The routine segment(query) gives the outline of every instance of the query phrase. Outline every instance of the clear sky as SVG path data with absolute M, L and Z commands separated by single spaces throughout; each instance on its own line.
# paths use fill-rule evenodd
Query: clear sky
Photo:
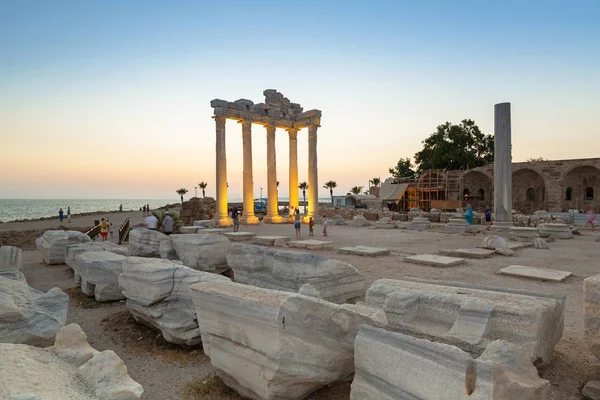
M 340 195 L 376 176 L 384 179 L 400 157 L 412 157 L 426 137 L 445 121 L 456 123 L 465 118 L 473 118 L 485 133 L 493 133 L 493 105 L 511 101 L 513 118 L 513 161 L 523 161 L 531 156 L 552 159 L 600 157 L 600 3 L 596 1 L 426 1 L 287 1 L 21 0 L 0 0 L 0 198 L 178 198 L 174 191 L 182 186 L 192 192 L 199 181 L 208 181 L 207 195 L 215 195 L 215 130 L 210 100 L 216 98 L 232 101 L 242 98 L 263 102 L 262 90 L 273 87 L 306 109 L 322 109 L 323 115 L 318 141 L 319 184 L 335 179 Z M 242 198 L 242 126 L 232 121 L 227 124 L 229 198 Z M 264 127 L 253 125 L 255 195 L 266 194 L 266 136 Z M 276 144 L 280 195 L 288 197 L 288 133 L 278 130 Z M 307 130 L 299 132 L 299 180 L 307 180 Z M 329 192 L 320 188 L 321 198 Z

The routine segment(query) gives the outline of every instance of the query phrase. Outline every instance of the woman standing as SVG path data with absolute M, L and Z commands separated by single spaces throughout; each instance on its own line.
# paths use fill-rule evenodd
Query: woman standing
M 473 224 L 473 212 L 471 204 L 467 204 L 466 207 L 465 218 L 468 224 L 471 225 Z
M 299 209 L 296 209 L 295 211 L 294 222 L 294 226 L 296 234 L 296 239 L 299 240 L 301 239 L 300 232 L 301 226 Z

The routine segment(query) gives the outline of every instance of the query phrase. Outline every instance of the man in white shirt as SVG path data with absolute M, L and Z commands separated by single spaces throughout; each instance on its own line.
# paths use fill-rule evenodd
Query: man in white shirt
M 147 228 L 151 230 L 157 230 L 158 226 L 158 220 L 152 213 L 148 213 L 148 214 L 145 219 L 145 223 L 146 227 Z

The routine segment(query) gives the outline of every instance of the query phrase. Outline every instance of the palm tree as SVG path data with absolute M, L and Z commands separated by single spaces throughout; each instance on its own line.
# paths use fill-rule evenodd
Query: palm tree
M 202 189 L 203 198 L 205 198 L 205 190 L 208 184 L 205 182 L 201 182 L 197 185 Z
M 356 194 L 361 194 L 363 187 L 361 186 L 356 186 L 350 189 L 350 191 L 351 193 Z
M 181 189 L 176 190 L 176 193 L 180 195 L 182 204 L 183 207 L 183 197 L 188 191 L 188 190 L 184 188 L 179 188 Z
M 337 187 L 337 183 L 334 181 L 329 181 L 325 183 L 324 188 L 329 189 L 332 200 L 332 207 L 333 205 L 333 189 Z
M 174 223 L 173 232 L 175 233 L 183 224 L 179 214 L 175 212 L 169 212 L 169 214 L 173 219 Z M 160 214 L 158 211 L 154 211 L 150 212 L 158 219 L 158 228 L 162 228 L 163 222 L 166 215 L 165 212 L 169 210 L 167 209 L 164 211 L 160 210 Z
M 305 211 L 305 215 L 307 213 L 306 198 L 306 191 L 308 188 L 308 184 L 305 182 L 303 182 L 299 184 L 298 188 L 302 190 L 304 202 L 305 203 L 304 207 Z
M 374 178 L 371 180 L 369 181 L 374 185 L 372 186 L 378 187 L 381 181 L 380 182 L 380 178 Z

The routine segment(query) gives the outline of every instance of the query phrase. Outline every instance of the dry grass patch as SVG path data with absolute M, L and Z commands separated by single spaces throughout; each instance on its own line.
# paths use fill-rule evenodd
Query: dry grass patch
M 137 322 L 131 314 L 127 311 L 119 311 L 105 317 L 101 322 L 104 331 L 110 338 L 115 343 L 122 345 L 127 352 L 131 354 L 154 357 L 160 356 L 165 361 L 172 364 L 182 364 L 186 365 L 193 362 L 209 362 L 207 357 L 203 353 L 201 348 L 184 348 L 168 342 L 164 339 L 161 332 L 141 324 Z
M 89 297 L 80 291 L 79 287 L 72 287 L 65 290 L 74 306 L 79 308 L 88 309 L 92 309 L 101 307 L 102 305 L 101 303 L 96 301 L 94 297 Z
M 197 381 L 189 382 L 185 387 L 183 391 L 183 400 L 243 400 L 244 398 L 239 395 L 232 389 L 225 385 L 221 379 L 215 374 L 212 374 Z

